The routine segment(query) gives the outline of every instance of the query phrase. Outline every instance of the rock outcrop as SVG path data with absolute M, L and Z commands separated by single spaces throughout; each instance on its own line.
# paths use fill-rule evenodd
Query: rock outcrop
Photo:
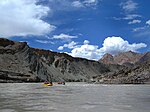
M 110 54 L 107 53 L 98 61 L 101 62 L 105 64 L 118 64 L 114 61 L 114 57 Z
M 137 53 L 130 51 L 122 53 L 121 53 L 117 55 L 113 56 L 110 54 L 106 54 L 98 61 L 106 64 L 117 64 L 121 65 L 126 64 L 134 64 L 140 60 L 141 58 L 142 56 L 143 58 L 143 54 Z
M 149 64 L 145 64 L 137 65 L 131 68 L 128 67 L 124 67 L 120 70 L 115 72 L 111 72 L 99 75 L 100 76 L 94 77 L 93 81 L 94 80 L 96 83 L 107 84 L 143 84 L 145 83 L 150 84 L 150 62 Z
M 144 53 L 145 54 L 136 53 L 129 51 L 130 52 L 121 53 L 115 56 L 111 56 L 111 60 L 110 61 L 110 56 L 108 57 L 105 56 L 101 59 L 99 61 L 106 64 L 110 66 L 115 66 L 120 65 L 120 69 L 118 69 L 118 68 L 110 72 L 102 74 L 98 76 L 93 78 L 94 81 L 98 83 L 121 84 L 137 84 L 150 83 L 150 52 Z M 108 61 L 103 61 L 106 60 Z
M 111 84 L 137 84 L 150 83 L 150 52 L 144 53 L 145 54 L 135 53 L 131 51 L 123 53 L 121 53 L 115 56 L 113 56 L 110 54 L 105 54 L 103 58 L 98 61 L 95 61 L 82 58 L 75 58 L 67 54 L 63 53 L 54 52 L 47 50 L 32 48 L 28 46 L 26 42 L 17 42 L 2 38 L 0 38 L 0 82 L 33 82 L 54 81 L 84 81 L 88 82 L 91 81 L 104 84 L 104 83 Z
M 0 38 L 0 82 L 39 82 L 47 80 L 58 81 L 63 81 L 61 80 L 68 81 L 87 81 L 92 77 L 107 72 L 111 71 L 110 70 L 106 65 L 99 62 L 85 59 L 81 58 L 74 58 L 64 53 L 60 53 L 54 52 L 47 50 L 31 48 L 28 46 L 26 42 L 17 42 L 2 38 Z
M 143 56 L 135 63 L 137 64 L 150 63 L 150 52 L 147 52 L 143 54 Z

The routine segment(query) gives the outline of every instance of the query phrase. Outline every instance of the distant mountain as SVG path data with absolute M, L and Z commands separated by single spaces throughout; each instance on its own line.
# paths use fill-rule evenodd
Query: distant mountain
M 146 52 L 148 53 L 144 53 L 142 57 L 137 61 L 137 64 L 146 63 L 150 63 L 150 52 Z
M 113 56 L 110 54 L 105 54 L 102 59 L 98 60 L 100 61 L 95 61 L 82 58 L 75 58 L 67 54 L 63 53 L 54 52 L 47 50 L 40 49 L 34 48 L 29 47 L 26 42 L 18 42 L 9 40 L 4 38 L 0 38 L 0 82 L 42 82 L 47 80 L 48 81 L 72 81 L 70 82 L 79 81 L 83 81 L 96 83 L 100 83 L 105 84 L 103 83 L 112 84 L 133 84 L 150 83 L 150 52 L 144 53 L 145 54 L 135 53 L 131 51 L 123 53 L 121 53 L 115 56 Z
M 106 65 L 99 62 L 85 59 L 81 58 L 74 58 L 64 53 L 60 53 L 54 52 L 47 50 L 31 48 L 28 46 L 26 42 L 17 42 L 2 38 L 0 38 L 0 82 L 39 82 L 48 80 L 57 81 L 87 81 L 92 77 L 107 72 L 111 71 L 110 70 Z
M 137 53 L 130 51 L 122 53 L 121 53 L 117 55 L 113 56 L 110 54 L 106 54 L 98 61 L 106 64 L 117 64 L 121 65 L 126 64 L 134 64 L 140 60 L 143 55 L 144 54 Z
M 114 61 L 114 57 L 110 54 L 107 53 L 98 61 L 101 62 L 105 64 L 118 64 Z
M 102 83 L 121 84 L 134 84 L 149 83 L 150 85 L 150 52 L 145 53 L 143 54 L 137 53 L 130 51 L 128 52 L 121 53 L 115 56 L 111 56 L 107 54 L 102 57 L 99 61 L 100 62 L 104 63 L 108 65 L 121 65 L 122 67 L 119 71 L 117 68 L 115 72 L 112 72 L 112 71 L 98 76 L 93 79 L 94 80 L 98 83 Z

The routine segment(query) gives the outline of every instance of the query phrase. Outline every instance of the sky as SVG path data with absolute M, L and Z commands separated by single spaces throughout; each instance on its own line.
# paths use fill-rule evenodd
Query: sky
M 150 17 L 149 13 L 150 9 L 149 4 L 150 4 L 150 0 L 0 0 L 0 37 L 7 38 L 13 40 L 22 42 L 26 41 L 30 47 L 31 47 L 49 50 L 57 52 L 64 52 L 74 57 L 80 57 L 89 59 L 94 60 L 99 60 L 105 53 L 109 53 L 115 55 L 119 53 L 124 52 L 130 51 L 142 53 L 150 51 Z

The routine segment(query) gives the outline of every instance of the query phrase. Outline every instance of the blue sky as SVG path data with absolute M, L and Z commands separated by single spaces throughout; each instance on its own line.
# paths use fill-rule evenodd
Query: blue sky
M 114 55 L 123 52 L 130 51 L 141 52 L 145 52 L 150 51 L 150 45 L 149 47 L 150 39 L 150 14 L 149 16 L 150 6 L 149 8 L 150 0 L 20 0 L 0 0 L 0 16 L 1 14 L 0 23 L 0 36 L 6 38 L 18 41 L 26 41 L 32 47 L 46 49 L 59 52 L 65 52 L 75 57 L 80 57 L 97 60 L 102 57 L 105 53 L 109 53 Z

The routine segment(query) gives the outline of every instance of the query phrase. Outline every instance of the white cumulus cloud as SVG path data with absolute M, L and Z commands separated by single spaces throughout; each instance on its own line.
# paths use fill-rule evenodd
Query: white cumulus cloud
M 149 20 L 145 22 L 147 23 L 146 24 L 150 25 L 150 20 Z
M 64 11 L 70 11 L 77 10 L 83 8 L 96 8 L 94 7 L 98 5 L 96 4 L 98 4 L 100 0 L 48 0 L 49 2 L 49 6 L 54 7 L 52 8 L 56 10 L 54 11 L 58 10 L 56 11 L 61 11 L 59 10 Z
M 98 48 L 98 46 L 94 45 L 89 45 L 87 42 L 85 45 L 85 43 L 82 45 L 80 45 L 73 49 L 72 49 L 71 53 L 67 53 L 74 57 L 80 57 L 90 59 L 96 60 L 100 58 L 102 55 Z
M 133 28 L 133 32 L 141 31 L 146 29 L 148 27 L 144 26 L 143 27 Z
M 124 2 L 123 1 L 120 5 L 125 12 L 131 12 L 135 10 L 136 9 L 137 9 L 138 4 L 132 0 L 127 0 L 129 1 Z
M 82 0 L 84 1 L 79 0 L 81 1 L 77 0 L 72 2 L 72 6 L 73 6 L 77 8 L 82 8 L 85 7 L 83 8 L 88 7 L 96 6 L 98 4 L 99 0 Z
M 84 40 L 83 44 L 84 43 L 85 44 L 89 44 L 90 42 L 88 40 Z
M 143 16 L 136 14 L 126 14 L 125 17 L 113 17 L 114 20 L 131 20 L 137 18 L 141 18 Z
M 135 20 L 128 22 L 128 24 L 134 24 L 141 23 L 141 20 Z
M 37 4 L 37 1 L 35 0 L 0 0 L 0 36 L 3 37 L 19 36 L 34 35 L 40 35 L 53 31 L 55 28 L 55 26 L 51 25 L 46 22 L 42 20 L 43 17 L 47 15 L 50 10 L 48 7 L 41 5 Z
M 150 20 L 147 20 L 145 23 L 146 25 L 140 27 L 134 28 L 133 27 L 133 32 L 136 32 L 136 36 L 138 37 L 149 36 L 150 34 L 149 30 L 150 32 Z
M 97 5 L 98 1 L 99 0 L 84 0 L 83 2 L 86 6 Z
M 63 34 L 63 33 L 59 35 L 53 35 L 52 39 L 60 39 L 65 40 L 69 39 L 78 38 L 78 36 L 72 36 L 67 34 Z
M 77 44 L 78 43 L 73 41 L 67 44 L 62 45 L 64 46 L 60 46 L 59 45 L 58 50 L 64 50 L 62 49 L 67 48 L 72 49 L 76 47 Z
M 122 37 L 118 37 L 112 36 L 114 37 L 108 37 L 104 40 L 103 45 L 100 49 L 97 45 L 90 45 L 89 42 L 85 44 L 85 43 L 84 41 L 83 45 L 79 45 L 72 49 L 71 53 L 67 53 L 73 56 L 74 57 L 80 57 L 89 59 L 96 60 L 100 59 L 105 53 L 109 53 L 113 55 L 115 55 L 122 52 L 132 51 L 136 52 L 141 48 L 146 47 L 147 45 L 143 43 L 135 43 L 131 44 L 127 41 L 121 38 Z
M 125 2 L 125 0 L 119 4 L 121 8 L 123 11 L 121 14 L 122 15 L 125 17 L 113 17 L 114 20 L 130 20 L 130 22 L 127 23 L 129 24 L 133 24 L 142 22 L 140 20 L 136 20 L 142 17 L 141 15 L 137 14 L 136 9 L 138 9 L 138 3 L 132 0 L 126 0 Z M 132 19 L 134 21 L 131 21 Z
M 56 44 L 54 42 L 45 40 L 35 40 L 36 42 L 44 44 Z
M 114 37 L 108 37 L 104 40 L 103 45 L 102 49 L 101 47 L 100 50 L 102 53 L 109 53 L 114 55 L 122 52 L 132 51 L 137 52 L 138 49 L 148 46 L 146 44 L 142 43 L 135 43 L 131 44 L 126 40 L 125 40 L 120 37 L 116 37 L 112 36 Z
M 77 7 L 80 8 L 85 6 L 79 1 L 73 1 L 72 4 L 73 7 Z

